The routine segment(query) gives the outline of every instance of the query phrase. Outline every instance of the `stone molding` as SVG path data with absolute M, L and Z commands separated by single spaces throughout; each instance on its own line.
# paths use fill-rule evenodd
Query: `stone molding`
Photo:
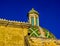
M 32 25 L 27 22 L 25 22 L 13 21 L 4 19 L 0 19 L 0 26 L 4 26 L 9 27 L 7 26 L 14 27 L 18 27 L 16 28 L 25 27 L 26 28 L 27 27 L 28 28 Z

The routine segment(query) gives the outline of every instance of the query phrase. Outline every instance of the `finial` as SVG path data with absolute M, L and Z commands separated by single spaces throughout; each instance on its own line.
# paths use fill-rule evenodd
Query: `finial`
M 33 14 L 31 13 L 39 14 L 33 7 L 29 12 L 30 15 L 30 13 Z
M 31 9 L 34 10 L 34 8 Z

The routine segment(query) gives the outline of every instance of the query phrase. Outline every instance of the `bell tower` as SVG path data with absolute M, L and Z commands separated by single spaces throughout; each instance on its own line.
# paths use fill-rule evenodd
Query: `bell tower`
M 29 18 L 28 22 L 33 26 L 39 26 L 39 14 L 36 10 L 35 11 L 33 7 L 28 13 L 28 18 Z

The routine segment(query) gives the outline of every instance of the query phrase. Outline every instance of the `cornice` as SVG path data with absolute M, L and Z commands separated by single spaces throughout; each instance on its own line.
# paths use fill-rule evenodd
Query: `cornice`
M 0 19 L 0 26 L 4 26 L 9 27 L 7 26 L 12 27 L 20 27 L 18 28 L 23 27 L 27 28 L 25 27 L 29 28 L 31 25 L 27 22 L 26 22 L 14 21 L 4 19 Z

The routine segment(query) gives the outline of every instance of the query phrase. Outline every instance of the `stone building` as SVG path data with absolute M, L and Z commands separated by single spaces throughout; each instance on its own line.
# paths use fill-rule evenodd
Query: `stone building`
M 28 22 L 23 22 L 13 21 L 2 19 L 0 19 L 0 46 L 48 46 L 48 44 L 51 46 L 60 45 L 60 40 L 57 40 L 53 34 L 46 29 L 43 28 L 39 26 L 39 14 L 36 10 L 35 11 L 33 7 L 28 13 Z M 49 43 L 48 41 L 49 39 Z

